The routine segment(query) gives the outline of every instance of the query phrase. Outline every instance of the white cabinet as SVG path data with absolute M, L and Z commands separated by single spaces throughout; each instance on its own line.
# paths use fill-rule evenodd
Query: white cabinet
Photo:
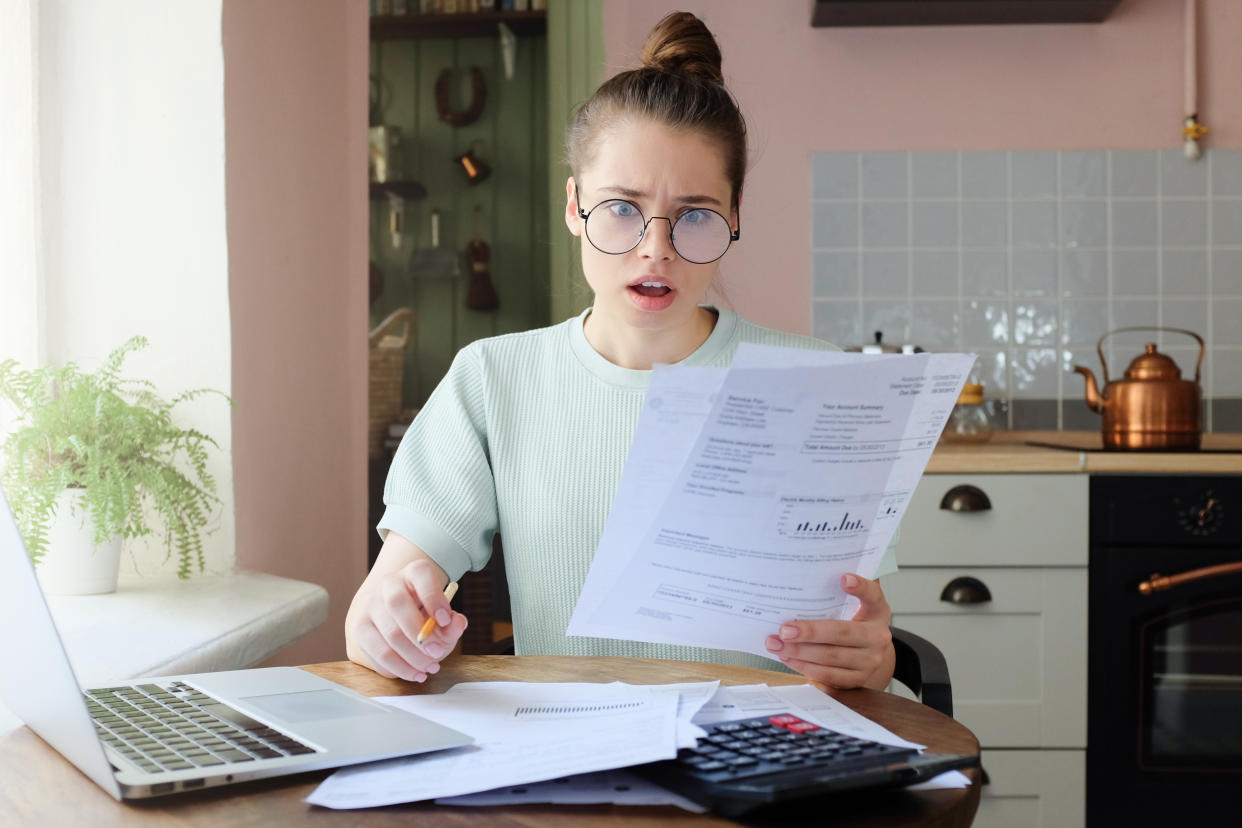
M 984 749 L 981 759 L 989 777 L 989 784 L 985 787 L 972 828 L 1071 828 L 1084 825 L 1085 803 L 1085 752 L 1081 750 L 998 751 Z
M 991 782 L 985 789 L 975 826 L 1070 826 L 1083 824 L 1085 795 L 1088 513 L 1088 477 L 1080 474 L 928 474 L 923 477 L 903 520 L 898 555 L 900 571 L 884 579 L 884 589 L 894 614 L 894 624 L 928 638 L 944 652 L 951 676 L 955 717 L 977 734 L 983 749 L 983 764 Z M 945 509 L 955 498 L 971 511 Z

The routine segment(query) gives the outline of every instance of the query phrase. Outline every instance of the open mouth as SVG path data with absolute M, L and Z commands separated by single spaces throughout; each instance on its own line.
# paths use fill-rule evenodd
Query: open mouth
M 634 291 L 644 296 L 653 298 L 665 296 L 672 291 L 672 288 L 659 281 L 644 281 L 630 286 L 629 289 Z

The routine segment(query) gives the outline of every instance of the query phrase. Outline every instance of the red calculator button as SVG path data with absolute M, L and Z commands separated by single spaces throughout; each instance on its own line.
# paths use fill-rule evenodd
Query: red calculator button
M 817 725 L 804 721 L 798 721 L 784 726 L 792 733 L 806 733 L 820 729 Z
M 784 714 L 782 715 L 773 716 L 769 718 L 770 724 L 775 726 L 788 728 L 791 724 L 802 722 L 802 720 L 795 716 L 788 714 Z

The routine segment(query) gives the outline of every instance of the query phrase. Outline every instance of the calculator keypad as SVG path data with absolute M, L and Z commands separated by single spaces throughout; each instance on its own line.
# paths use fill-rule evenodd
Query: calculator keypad
M 874 762 L 877 757 L 900 759 L 915 752 L 908 748 L 883 745 L 822 728 L 790 713 L 773 716 L 715 723 L 704 727 L 708 735 L 700 740 L 695 748 L 681 749 L 675 761 L 682 770 L 707 780 L 736 779 L 802 769 L 847 768 L 857 764 Z

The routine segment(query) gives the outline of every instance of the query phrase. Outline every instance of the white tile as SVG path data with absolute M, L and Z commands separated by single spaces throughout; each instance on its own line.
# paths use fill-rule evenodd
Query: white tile
M 1006 203 L 1002 201 L 967 201 L 962 203 L 962 217 L 961 234 L 963 247 L 996 248 L 1008 247 L 1009 241 L 1008 220 Z
M 1057 196 L 1057 181 L 1056 152 L 1044 151 L 1016 151 L 1011 153 L 1010 159 L 1012 175 L 1011 196 L 1015 198 L 1051 198 Z
M 1236 249 L 1212 249 L 1211 254 L 1212 288 L 1214 294 L 1242 294 L 1242 248 Z
M 1207 242 L 1208 225 L 1207 214 L 1207 201 L 1203 199 L 1170 200 L 1164 199 L 1160 205 L 1161 219 L 1160 235 L 1162 244 L 1168 246 L 1204 246 Z
M 865 297 L 898 297 L 904 300 L 908 294 L 909 282 L 908 253 L 904 250 L 890 251 L 869 251 L 863 251 L 862 260 L 861 293 Z
M 1019 249 L 1012 252 L 1012 287 L 1014 296 L 1055 296 L 1057 292 L 1057 254 L 1055 250 L 1023 250 Z
M 1208 277 L 1207 273 L 1208 265 L 1207 251 L 1203 249 L 1179 249 L 1177 250 L 1163 250 L 1162 258 L 1161 294 L 1165 296 L 1174 295 L 1203 295 L 1207 294 Z
M 1060 369 L 1057 351 L 1052 349 L 1012 349 L 1011 382 L 1011 394 L 1014 398 L 1025 399 L 1035 399 L 1056 398 L 1058 394 L 1058 377 Z
M 1060 340 L 1063 345 L 1074 347 L 1092 345 L 1098 341 L 1099 337 L 1109 330 L 1109 302 L 1103 299 L 1091 299 L 1075 300 L 1067 299 L 1062 302 Z
M 1061 204 L 1060 218 L 1061 224 L 1060 242 L 1062 246 L 1069 249 L 1085 247 L 1101 247 L 1106 245 L 1108 240 L 1108 222 L 1107 203 L 1102 200 L 1081 200 L 1079 201 L 1066 201 Z
M 1154 249 L 1140 250 L 1128 249 L 1112 251 L 1112 292 L 1117 295 L 1154 295 L 1158 292 L 1160 263 L 1158 251 Z
M 859 254 L 855 251 L 820 251 L 813 255 L 813 296 L 817 298 L 856 298 L 860 295 Z
M 1212 201 L 1212 242 L 1214 246 L 1235 245 L 1242 245 L 1242 198 L 1225 199 L 1219 198 Z
M 1004 197 L 1008 195 L 1008 181 L 1007 154 L 1003 152 L 981 151 L 962 153 L 961 161 L 962 196 L 966 198 Z
M 858 152 L 827 152 L 812 154 L 812 164 L 813 198 L 857 198 L 859 189 L 858 178 Z
M 1106 151 L 1065 151 L 1060 153 L 1061 159 L 1060 185 L 1062 197 L 1067 199 L 1080 198 L 1099 198 L 1106 195 L 1107 155 Z
M 962 300 L 962 342 L 965 347 L 979 346 L 983 347 L 1009 344 L 1010 339 L 1010 328 L 1008 302 L 993 302 L 986 300 Z
M 850 248 L 858 246 L 858 211 L 854 202 L 830 203 L 820 202 L 813 205 L 813 231 L 812 242 L 815 248 Z
M 1011 208 L 1011 222 L 1012 242 L 1015 248 L 1054 248 L 1057 244 L 1057 205 L 1050 201 L 1013 201 Z
M 861 158 L 861 194 L 863 198 L 873 198 L 906 197 L 908 193 L 909 170 L 908 163 L 909 154 L 905 152 L 889 152 L 863 152 Z
M 929 350 L 944 350 L 959 347 L 959 308 L 957 300 L 936 300 L 928 299 L 911 304 L 911 343 Z
M 1029 346 L 1058 344 L 1058 306 L 1056 300 L 1020 299 L 1015 298 L 1013 309 L 1013 344 Z
M 906 202 L 872 202 L 864 201 L 862 208 L 862 244 L 864 248 L 889 247 L 908 247 L 908 210 Z
M 1061 253 L 1061 285 L 1062 295 L 1069 297 L 1108 297 L 1108 253 L 1101 250 L 1068 250 Z
M 946 248 L 959 246 L 958 203 L 954 201 L 916 201 L 911 204 L 911 239 L 913 247 Z
M 1211 310 L 1212 318 L 1212 342 L 1213 346 L 1227 345 L 1232 346 L 1242 346 L 1242 298 L 1218 298 L 1213 301 Z
M 954 152 L 912 152 L 910 156 L 911 168 L 912 194 L 914 198 L 956 198 L 959 192 L 958 183 L 958 154 Z
M 958 277 L 959 259 L 957 251 L 945 251 L 915 250 L 911 257 L 911 297 L 957 297 L 959 293 Z
M 1197 197 L 1206 197 L 1208 189 L 1208 165 L 1201 159 L 1192 161 L 1186 158 L 1181 147 L 1173 150 L 1166 150 L 1160 153 L 1160 174 L 1161 194 L 1163 198 L 1192 196 Z
M 1110 151 L 1110 193 L 1114 196 L 1157 196 L 1157 152 L 1148 150 L 1128 151 Z
M 962 255 L 962 296 L 992 296 L 1009 294 L 1008 265 L 1008 253 L 1004 250 L 963 250 Z
M 860 302 L 856 301 L 841 301 L 815 300 L 812 305 L 812 333 L 816 337 L 843 347 L 842 348 L 862 345 Z
M 1111 228 L 1111 241 L 1114 246 L 1125 246 L 1129 247 L 1156 246 L 1158 242 L 1158 215 L 1157 202 L 1154 200 L 1116 201 L 1112 203 Z
M 1213 196 L 1242 196 L 1242 150 L 1236 149 L 1212 149 L 1205 154 L 1205 159 L 1210 167 L 1211 189 Z

